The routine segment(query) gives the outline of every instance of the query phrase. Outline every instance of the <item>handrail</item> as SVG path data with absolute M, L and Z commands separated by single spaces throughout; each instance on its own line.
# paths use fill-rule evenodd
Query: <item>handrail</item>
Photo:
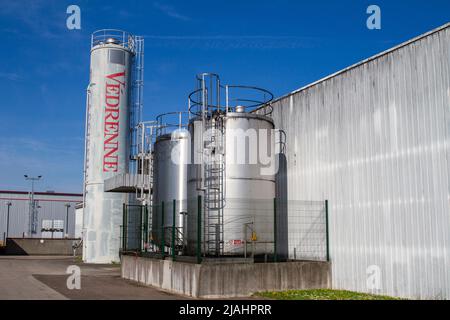
M 129 50 L 134 53 L 135 51 L 135 37 L 130 33 L 122 30 L 116 29 L 102 29 L 96 31 L 92 33 L 91 38 L 91 49 L 96 46 L 101 45 L 108 44 L 108 40 L 115 40 L 111 44 L 119 45 Z
M 215 103 L 206 99 L 199 101 L 199 98 L 195 98 L 196 95 L 200 95 L 206 89 L 202 88 L 199 88 L 193 91 L 188 95 L 189 108 L 189 113 L 201 117 L 204 111 L 208 114 L 215 112 L 220 112 L 224 113 L 233 112 L 233 108 L 240 106 L 242 108 L 247 112 L 251 112 L 265 105 L 269 108 L 264 109 L 263 115 L 268 116 L 272 113 L 272 108 L 270 104 L 274 100 L 274 95 L 269 91 L 260 87 L 244 85 L 224 85 L 218 84 L 218 88 L 225 91 L 225 102 L 223 104 L 219 101 Z M 261 99 L 243 97 L 232 97 L 232 91 L 238 91 L 233 89 L 247 90 L 246 94 L 262 94 Z M 230 106 L 230 102 L 235 102 L 234 106 Z M 199 79 L 198 75 L 196 79 Z
M 187 128 L 188 124 L 187 117 L 189 112 L 185 111 L 176 111 L 174 112 L 169 112 L 161 114 L 156 117 L 156 121 L 157 125 L 156 130 L 156 138 L 162 135 L 170 133 L 178 129 L 179 130 Z

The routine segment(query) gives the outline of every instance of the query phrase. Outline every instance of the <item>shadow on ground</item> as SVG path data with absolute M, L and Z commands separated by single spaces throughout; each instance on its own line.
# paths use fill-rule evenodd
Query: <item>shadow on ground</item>
M 81 289 L 75 289 L 71 290 L 67 288 L 67 283 L 68 275 L 32 275 L 38 280 L 54 290 L 70 299 L 79 300 L 163 300 L 186 299 L 186 298 L 167 293 L 162 291 L 158 291 L 152 288 L 138 285 L 129 281 L 122 279 L 118 275 L 86 276 L 81 276 Z

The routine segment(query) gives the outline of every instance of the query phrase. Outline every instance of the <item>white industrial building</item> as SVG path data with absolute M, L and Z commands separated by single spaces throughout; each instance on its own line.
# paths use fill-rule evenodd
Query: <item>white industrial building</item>
M 288 200 L 329 200 L 330 246 L 333 288 L 425 299 L 450 299 L 450 67 L 450 24 L 443 26 L 280 98 L 272 104 L 275 126 L 286 132 L 287 168 Z M 294 254 L 293 240 L 298 236 L 297 231 L 289 227 L 290 256 Z
M 35 204 L 35 210 L 31 210 L 31 192 L 23 191 L 2 190 L 0 193 L 0 239 L 3 243 L 6 238 L 75 238 L 75 206 L 82 201 L 82 194 L 54 192 L 34 192 L 33 200 Z

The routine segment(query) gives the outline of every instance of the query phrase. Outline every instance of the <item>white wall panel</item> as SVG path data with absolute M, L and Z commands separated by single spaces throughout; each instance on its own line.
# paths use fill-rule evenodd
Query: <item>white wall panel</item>
M 287 136 L 288 183 L 288 200 L 330 200 L 330 246 L 334 288 L 368 291 L 366 269 L 373 264 L 381 269 L 381 289 L 377 293 L 419 298 L 450 298 L 450 210 L 449 206 L 450 166 L 449 158 L 450 128 L 450 30 L 448 25 L 443 27 L 277 100 L 274 104 L 273 116 L 277 128 L 285 129 Z M 296 230 L 290 229 L 290 236 L 296 237 Z
M 69 222 L 68 231 L 69 237 L 74 237 L 75 225 L 75 207 L 77 203 L 82 202 L 82 196 L 74 194 L 53 194 L 49 193 L 45 194 L 39 193 L 35 193 L 35 199 L 38 203 L 37 216 L 38 222 L 36 234 L 29 235 L 29 196 L 26 192 L 0 191 L 0 239 L 1 241 L 6 233 L 7 217 L 8 212 L 6 203 L 11 201 L 9 227 L 9 237 L 45 237 L 41 232 L 42 220 L 66 220 L 67 209 L 66 204 L 70 204 L 68 213 Z

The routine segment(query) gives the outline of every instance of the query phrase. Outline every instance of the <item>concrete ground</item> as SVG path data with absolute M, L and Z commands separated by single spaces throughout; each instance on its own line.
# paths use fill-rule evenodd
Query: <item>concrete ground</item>
M 126 299 L 165 300 L 182 299 L 186 298 L 141 285 L 120 278 L 120 265 L 98 265 L 84 264 L 71 257 L 24 256 L 0 256 L 0 300 L 21 299 L 29 300 L 42 299 L 86 299 L 91 300 Z M 66 274 L 67 266 L 76 265 L 81 268 L 81 289 L 68 290 L 66 282 L 70 275 Z

